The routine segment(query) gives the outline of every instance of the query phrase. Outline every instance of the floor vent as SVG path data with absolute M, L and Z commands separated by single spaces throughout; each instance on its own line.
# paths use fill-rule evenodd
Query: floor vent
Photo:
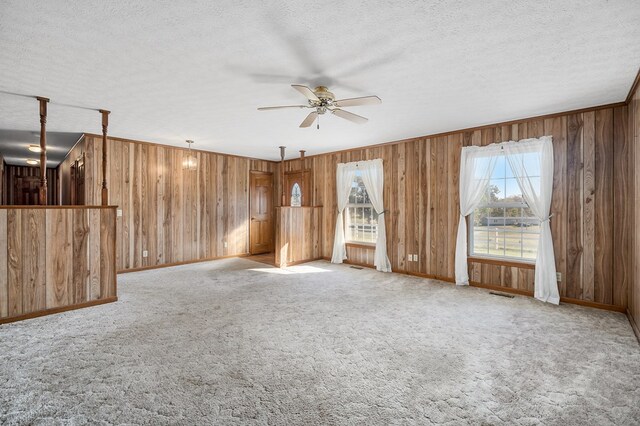
M 492 291 L 490 291 L 490 294 L 493 295 L 500 296 L 508 298 L 514 298 L 514 295 L 509 294 L 505 293 L 498 292 Z
M 364 267 L 355 266 L 350 266 L 350 268 L 360 270 L 364 269 L 362 268 Z

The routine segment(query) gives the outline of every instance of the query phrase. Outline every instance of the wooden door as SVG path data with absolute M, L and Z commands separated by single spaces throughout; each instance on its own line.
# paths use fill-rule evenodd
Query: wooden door
M 71 205 L 85 205 L 84 193 L 85 195 L 85 169 L 84 152 L 74 163 L 71 167 Z
M 273 239 L 274 235 L 273 224 L 273 176 L 271 172 L 250 171 L 250 254 L 257 254 L 271 252 L 273 249 Z

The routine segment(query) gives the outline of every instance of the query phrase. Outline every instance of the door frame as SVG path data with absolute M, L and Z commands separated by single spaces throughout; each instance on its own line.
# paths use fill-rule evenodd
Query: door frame
M 275 204 L 274 200 L 276 196 L 276 189 L 274 177 L 274 173 L 272 172 L 256 170 L 249 170 L 249 189 L 248 193 L 249 197 L 249 208 L 248 215 L 249 219 L 248 246 L 248 251 L 250 255 L 255 254 L 252 251 L 251 237 L 252 227 L 251 219 L 252 215 L 252 199 L 253 201 L 252 192 L 252 175 L 266 175 L 270 176 L 271 180 L 272 191 L 271 210 L 270 214 L 271 218 L 272 234 L 272 242 L 274 245 L 269 253 L 275 251 Z

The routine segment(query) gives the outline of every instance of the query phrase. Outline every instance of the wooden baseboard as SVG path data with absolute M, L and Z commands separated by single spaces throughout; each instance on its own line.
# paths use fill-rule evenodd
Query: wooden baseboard
M 634 318 L 629 310 L 626 311 L 626 312 L 628 319 L 635 334 L 639 344 L 640 344 L 640 327 Z
M 625 307 L 571 298 L 561 297 L 560 302 L 565 303 L 579 305 L 594 308 L 624 313 L 627 311 Z M 514 294 L 531 297 L 533 297 L 534 293 L 530 291 L 486 284 L 475 282 L 470 282 L 470 286 L 480 288 Z M 455 279 L 450 277 L 445 277 L 409 271 L 400 271 L 394 270 L 393 272 L 425 278 L 432 279 L 455 284 Z M 352 262 L 348 260 L 344 260 L 343 263 L 353 265 L 370 268 L 375 268 L 371 265 L 357 262 Z M 324 260 L 330 261 L 329 257 L 323 257 Z
M 117 296 L 101 299 L 100 299 L 62 307 L 48 309 L 16 316 L 0 319 L 0 324 L 5 324 L 25 320 L 39 317 L 68 311 L 75 310 L 98 305 L 115 302 L 118 300 Z
M 157 265 L 151 265 L 142 267 L 126 269 L 117 271 L 117 274 L 123 274 L 132 272 L 136 272 L 155 269 L 177 266 L 210 261 L 222 259 L 232 258 L 247 257 L 252 256 L 248 253 L 242 253 L 238 254 L 230 255 L 191 260 L 187 261 L 175 262 Z

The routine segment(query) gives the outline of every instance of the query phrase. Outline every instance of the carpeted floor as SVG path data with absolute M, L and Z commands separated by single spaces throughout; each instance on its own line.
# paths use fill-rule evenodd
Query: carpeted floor
M 640 347 L 624 315 L 570 305 L 549 306 L 524 297 L 503 298 L 475 288 L 460 288 L 440 282 L 316 262 L 282 271 L 244 259 L 226 260 L 120 275 L 118 303 L 0 326 L 0 424 L 8 424 L 294 424 L 496 424 L 627 425 L 640 423 Z

